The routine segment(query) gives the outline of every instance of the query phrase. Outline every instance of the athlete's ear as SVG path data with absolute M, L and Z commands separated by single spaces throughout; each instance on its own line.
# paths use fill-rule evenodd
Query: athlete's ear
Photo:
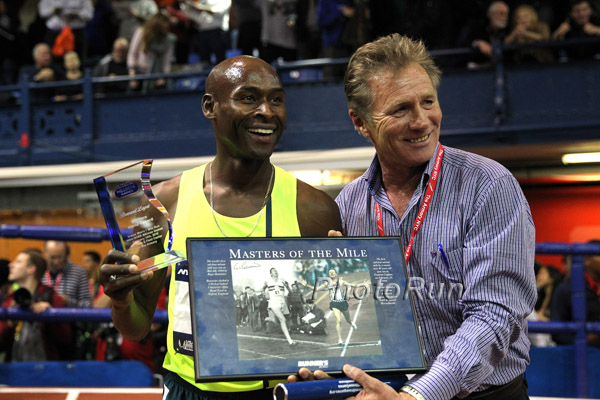
M 203 95 L 202 102 L 202 109 L 203 113 L 207 119 L 211 120 L 216 118 L 215 113 L 217 106 L 215 99 L 213 95 L 213 94 L 208 93 Z

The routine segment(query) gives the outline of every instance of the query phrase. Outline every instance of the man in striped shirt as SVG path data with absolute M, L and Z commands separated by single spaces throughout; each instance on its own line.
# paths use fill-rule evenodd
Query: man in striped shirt
M 500 399 L 528 399 L 527 388 L 522 376 L 529 361 L 529 343 L 525 318 L 534 307 L 536 296 L 534 269 L 535 232 L 528 204 L 518 184 L 510 172 L 496 162 L 474 154 L 443 146 L 438 142 L 442 113 L 437 96 L 441 73 L 422 43 L 394 34 L 364 45 L 351 58 L 345 78 L 345 88 L 350 116 L 357 131 L 374 143 L 376 155 L 369 169 L 359 178 L 345 187 L 336 199 L 342 216 L 343 234 L 349 236 L 400 236 L 405 245 L 411 288 L 421 329 L 428 372 L 414 377 L 398 392 L 349 364 L 344 367 L 345 374 L 362 385 L 361 399 L 391 399 L 446 400 L 455 398 Z M 301 370 L 299 375 L 307 380 L 313 377 L 308 370 Z M 326 375 L 318 370 L 314 377 L 322 379 Z

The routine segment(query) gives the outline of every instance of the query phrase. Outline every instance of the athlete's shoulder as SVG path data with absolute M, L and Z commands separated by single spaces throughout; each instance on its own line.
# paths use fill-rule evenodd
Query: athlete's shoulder
M 298 180 L 297 189 L 297 213 L 301 234 L 303 236 L 327 236 L 328 230 L 336 230 L 341 231 L 341 222 L 339 209 L 333 198 L 326 193 L 311 186 L 302 181 Z

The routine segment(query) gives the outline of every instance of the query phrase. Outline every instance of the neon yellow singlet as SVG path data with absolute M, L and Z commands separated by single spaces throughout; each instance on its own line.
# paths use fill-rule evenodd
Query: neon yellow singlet
M 202 390 L 224 392 L 238 392 L 263 389 L 263 381 L 250 381 L 203 383 L 194 383 L 194 369 L 192 335 L 189 296 L 188 276 L 185 268 L 172 269 L 170 285 L 168 310 L 169 320 L 167 342 L 167 353 L 163 364 L 164 368 L 178 374 L 183 379 Z M 177 209 L 173 224 L 174 239 L 172 247 L 186 254 L 186 237 L 224 237 L 213 218 L 210 207 L 203 190 L 203 179 L 206 165 L 201 166 L 184 172 L 180 182 Z M 275 167 L 275 178 L 271 196 L 272 208 L 272 237 L 301 236 L 296 213 L 297 179 L 281 168 Z M 216 213 L 220 226 L 228 236 L 245 237 L 253 228 L 259 213 L 245 218 L 231 218 Z M 251 237 L 264 237 L 266 233 L 266 215 L 264 211 L 258 224 Z

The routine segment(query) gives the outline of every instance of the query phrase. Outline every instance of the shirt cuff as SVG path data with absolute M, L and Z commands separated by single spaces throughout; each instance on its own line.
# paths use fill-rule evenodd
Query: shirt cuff
M 416 380 L 407 384 L 417 390 L 426 400 L 450 400 L 460 392 L 460 386 L 458 381 L 451 370 L 444 366 L 438 363 L 434 363 L 428 372 L 420 377 Z

